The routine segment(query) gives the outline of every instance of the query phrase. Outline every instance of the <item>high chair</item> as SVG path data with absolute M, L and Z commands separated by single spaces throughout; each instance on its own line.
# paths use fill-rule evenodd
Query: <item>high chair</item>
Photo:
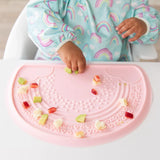
M 37 47 L 35 45 L 30 39 L 27 34 L 27 29 L 26 10 L 26 5 L 25 7 L 19 16 L 14 25 L 10 33 L 6 46 L 4 54 L 4 59 L 13 59 L 17 60 L 24 59 L 29 60 L 34 59 L 35 55 L 37 51 Z M 156 50 L 153 45 L 131 45 L 129 44 L 131 52 L 133 59 L 133 61 L 156 61 L 158 57 L 157 51 Z

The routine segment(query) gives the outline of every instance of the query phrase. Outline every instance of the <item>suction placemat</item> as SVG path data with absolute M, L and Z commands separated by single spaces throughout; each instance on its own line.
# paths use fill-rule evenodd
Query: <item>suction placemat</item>
M 119 64 L 115 65 L 88 65 L 86 70 L 83 74 L 71 73 L 69 74 L 70 71 L 66 70 L 64 65 L 42 64 L 29 65 L 31 64 L 20 67 L 14 77 L 14 80 L 12 86 L 12 92 L 11 105 L 9 105 L 9 109 L 19 124 L 28 132 L 35 136 L 52 143 L 61 145 L 81 147 L 84 146 L 90 146 L 110 142 L 127 134 L 141 124 L 148 112 L 151 104 L 151 89 L 150 84 L 144 72 L 138 66 L 132 65 L 123 65 Z

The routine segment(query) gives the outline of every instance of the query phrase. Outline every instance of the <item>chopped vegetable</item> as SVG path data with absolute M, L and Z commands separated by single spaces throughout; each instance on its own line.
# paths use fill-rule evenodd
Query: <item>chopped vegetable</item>
M 21 77 L 19 77 L 18 82 L 19 84 L 24 85 L 27 83 L 27 80 Z
M 132 119 L 134 118 L 133 114 L 128 112 L 125 112 L 125 117 Z
M 23 85 L 25 86 L 21 86 L 18 90 L 18 93 L 21 94 L 26 94 L 27 93 L 29 89 L 29 85 Z
M 43 114 L 41 109 L 37 108 L 39 109 L 35 109 L 33 113 L 33 117 L 36 119 L 40 118 L 42 115 Z
M 23 104 L 22 104 L 25 109 L 29 108 L 30 106 L 28 102 L 26 101 L 24 101 Z
M 95 123 L 95 128 L 99 130 L 102 130 L 106 128 L 106 124 L 102 121 L 96 120 Z
M 34 97 L 33 100 L 34 103 L 41 103 L 42 101 L 42 97 Z
M 53 125 L 56 127 L 54 128 L 58 128 L 57 129 L 61 127 L 63 123 L 63 120 L 61 119 L 57 119 L 55 121 L 54 119 Z
M 66 67 L 65 70 L 67 73 L 71 74 L 72 72 L 72 70 L 70 68 Z
M 48 109 L 48 113 L 54 113 L 57 109 L 58 108 L 52 107 Z
M 82 138 L 86 135 L 85 134 L 83 131 L 79 131 L 75 133 L 75 137 L 78 138 Z
M 86 114 L 82 114 L 76 117 L 76 121 L 80 123 L 84 123 L 85 122 Z
M 91 92 L 92 94 L 97 95 L 99 93 L 94 89 L 92 89 Z
M 48 114 L 43 114 L 40 119 L 39 122 L 40 125 L 45 125 L 46 122 L 48 118 Z
M 38 84 L 36 83 L 31 83 L 30 86 L 30 88 L 38 88 Z

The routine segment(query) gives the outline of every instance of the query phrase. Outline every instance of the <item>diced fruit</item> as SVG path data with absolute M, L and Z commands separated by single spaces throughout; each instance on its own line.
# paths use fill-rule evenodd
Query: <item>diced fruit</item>
M 106 128 L 106 124 L 102 121 L 96 120 L 95 123 L 95 128 L 98 130 L 102 130 Z
M 86 114 L 82 114 L 76 117 L 76 121 L 80 123 L 84 123 L 85 122 Z
M 40 118 L 42 115 L 43 114 L 41 109 L 37 108 L 39 109 L 35 109 L 33 113 L 33 117 L 36 119 Z
M 63 120 L 61 119 L 57 119 L 55 121 L 54 119 L 53 125 L 56 127 L 54 128 L 58 128 L 57 129 L 61 127 L 63 123 Z
M 38 88 L 38 84 L 36 83 L 31 83 L 30 86 L 30 88 Z
M 34 97 L 33 100 L 34 103 L 41 103 L 42 101 L 42 97 Z
M 100 82 L 100 77 L 97 75 L 96 74 L 94 78 L 96 82 Z
M 48 109 L 48 113 L 54 113 L 57 109 L 58 108 L 52 107 Z
M 94 89 L 92 89 L 91 92 L 92 94 L 97 95 L 98 94 L 96 90 Z
M 78 138 L 82 138 L 86 135 L 85 134 L 83 131 L 79 131 L 75 133 L 75 137 Z
M 78 70 L 74 72 L 76 73 L 74 74 L 78 74 Z
M 18 82 L 19 84 L 24 85 L 27 83 L 27 80 L 21 77 L 19 77 Z
M 124 107 L 128 106 L 128 103 L 126 99 L 125 98 L 121 98 L 119 101 L 121 105 L 122 106 L 126 106 Z
M 23 102 L 23 107 L 26 109 L 30 107 L 29 103 L 26 101 Z
M 72 72 L 72 70 L 70 68 L 66 67 L 65 70 L 67 73 L 71 74 Z
M 134 117 L 132 113 L 126 112 L 125 113 L 125 117 L 132 119 L 134 118 L 132 117 Z
M 23 85 L 25 86 L 21 86 L 18 90 L 18 93 L 21 94 L 26 94 L 27 93 L 29 89 L 29 85 Z
M 46 122 L 48 118 L 48 114 L 43 114 L 40 119 L 39 122 L 40 125 L 45 125 Z
M 95 87 L 96 86 L 101 84 L 101 82 L 99 80 L 98 82 L 94 79 L 93 78 L 92 83 Z

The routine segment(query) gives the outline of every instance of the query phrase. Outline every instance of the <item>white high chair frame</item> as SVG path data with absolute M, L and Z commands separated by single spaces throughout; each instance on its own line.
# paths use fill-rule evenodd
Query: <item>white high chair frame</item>
M 36 53 L 38 48 L 37 47 L 31 40 L 28 36 L 27 31 L 26 9 L 26 8 L 26 5 L 25 7 L 19 16 L 14 25 L 10 33 L 6 46 L 3 59 L 10 59 L 19 60 L 24 59 L 29 60 L 34 59 Z M 153 45 L 129 45 L 131 49 L 131 53 L 133 57 L 133 61 L 139 61 L 143 60 L 148 61 L 156 61 L 158 57 L 157 51 Z

